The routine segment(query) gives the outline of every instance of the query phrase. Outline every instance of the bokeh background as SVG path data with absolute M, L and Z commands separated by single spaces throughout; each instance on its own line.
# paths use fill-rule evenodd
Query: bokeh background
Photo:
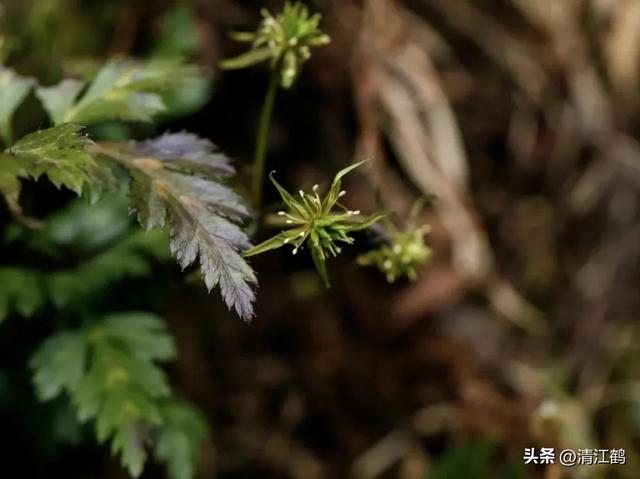
M 105 308 L 151 309 L 165 318 L 178 343 L 179 359 L 169 370 L 175 389 L 203 410 L 211 427 L 199 473 L 202 478 L 320 478 L 483 479 L 640 478 L 640 329 L 640 143 L 640 2 L 636 0 L 315 0 L 306 3 L 323 14 L 322 27 L 333 39 L 329 46 L 315 50 L 294 90 L 278 92 L 268 162 L 288 188 L 329 181 L 335 171 L 355 160 L 371 158 L 367 169 L 347 182 L 349 206 L 371 212 L 375 192 L 400 223 L 417 197 L 430 199 L 422 220 L 430 225 L 433 257 L 416 282 L 389 285 L 376 270 L 357 268 L 352 250 L 330 264 L 334 287 L 325 292 L 308 260 L 281 250 L 254 259 L 260 282 L 256 319 L 247 325 L 227 312 L 215 292 L 207 296 L 194 274 L 181 274 L 169 258 L 140 277 L 105 285 L 99 303 Z M 216 64 L 242 50 L 227 37 L 233 29 L 254 29 L 262 6 L 278 12 L 280 0 L 109 1 L 89 0 L 1 0 L 0 5 L 0 54 L 3 63 L 46 84 L 93 71 L 108 56 L 181 56 L 201 65 L 205 78 L 176 95 L 169 112 L 152 125 L 101 125 L 90 130 L 97 139 L 123 139 L 185 129 L 211 139 L 234 159 L 241 173 L 250 163 L 259 111 L 268 80 L 267 67 L 223 73 Z M 35 401 L 26 366 L 28 356 L 56 319 L 52 313 L 0 324 L 0 423 L 2 427 L 2 470 L 11 477 L 125 478 L 114 459 L 67 416 Z M 626 449 L 627 465 L 606 467 L 523 466 L 524 447 Z M 71 196 L 43 183 L 27 186 L 24 202 L 28 213 L 43 218 L 67 204 Z M 126 207 L 116 199 L 102 208 L 101 234 L 122 236 L 134 231 L 116 220 Z M 41 261 L 4 237 L 0 258 L 4 265 Z M 34 98 L 18 114 L 18 131 L 29 131 L 43 121 Z M 62 258 L 70 265 L 95 251 L 82 242 L 68 246 Z M 162 467 L 150 466 L 143 477 L 164 477 Z M 10 216 L 2 209 L 0 228 L 9 232 Z M 268 201 L 278 199 L 268 186 Z

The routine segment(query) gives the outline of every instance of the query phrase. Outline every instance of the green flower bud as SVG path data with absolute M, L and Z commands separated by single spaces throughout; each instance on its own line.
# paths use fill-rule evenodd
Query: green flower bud
M 426 245 L 424 237 L 429 230 L 427 225 L 415 226 L 414 219 L 422 205 L 418 202 L 404 231 L 398 231 L 392 224 L 388 229 L 389 240 L 378 248 L 359 256 L 357 260 L 361 266 L 375 266 L 384 274 L 388 282 L 392 283 L 401 277 L 405 277 L 412 281 L 416 280 L 421 269 L 431 257 L 431 249 Z
M 258 28 L 255 32 L 238 32 L 233 34 L 232 38 L 238 41 L 251 43 L 252 47 L 248 52 L 222 62 L 221 67 L 227 69 L 236 69 L 245 68 L 264 61 L 270 61 L 271 68 L 278 71 L 280 85 L 286 89 L 291 87 L 299 75 L 303 63 L 311 57 L 311 48 L 325 45 L 330 42 L 330 37 L 322 32 L 318 27 L 321 18 L 321 14 L 310 15 L 307 7 L 299 2 L 293 4 L 286 2 L 283 11 L 275 17 L 264 8 L 261 12 L 263 19 Z
M 341 189 L 341 178 L 365 162 L 359 162 L 338 172 L 327 194 L 322 199 L 318 193 L 319 188 L 316 184 L 310 193 L 300 190 L 296 198 L 285 190 L 274 178 L 272 173 L 270 179 L 280 194 L 289 211 L 279 211 L 277 215 L 283 218 L 288 229 L 245 252 L 244 256 L 253 256 L 289 244 L 293 247 L 293 255 L 306 243 L 312 255 L 316 267 L 328 288 L 329 282 L 326 270 L 325 261 L 328 256 L 337 256 L 342 250 L 338 243 L 353 244 L 354 240 L 349 234 L 355 231 L 365 229 L 387 215 L 381 212 L 375 213 L 367 217 L 361 217 L 359 211 L 351 211 L 337 201 L 345 194 Z M 342 211 L 335 211 L 336 208 Z

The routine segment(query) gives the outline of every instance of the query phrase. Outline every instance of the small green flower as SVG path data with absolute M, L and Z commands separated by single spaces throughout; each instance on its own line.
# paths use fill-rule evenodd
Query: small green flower
M 276 181 L 271 173 L 270 178 L 289 210 L 277 213 L 289 228 L 268 240 L 250 249 L 243 254 L 247 257 L 255 255 L 290 244 L 293 248 L 294 256 L 306 241 L 311 253 L 316 267 L 326 286 L 330 287 L 325 262 L 326 258 L 330 255 L 336 257 L 342 250 L 338 243 L 353 244 L 354 240 L 349 233 L 367 228 L 374 223 L 384 217 L 385 213 L 379 212 L 367 217 L 362 217 L 359 211 L 351 211 L 337 201 L 347 193 L 341 189 L 341 178 L 365 162 L 359 162 L 342 170 L 337 173 L 327 194 L 321 199 L 318 193 L 320 186 L 314 185 L 311 195 L 300 190 L 297 198 L 290 194 Z M 336 206 L 343 211 L 339 212 L 333 211 Z
M 235 40 L 252 44 L 251 50 L 234 58 L 221 62 L 221 67 L 227 69 L 239 69 L 248 67 L 270 59 L 271 69 L 278 69 L 280 84 L 283 88 L 290 88 L 299 74 L 302 64 L 311 57 L 310 48 L 329 44 L 330 37 L 317 28 L 322 15 L 318 14 L 310 15 L 307 7 L 298 2 L 293 4 L 286 2 L 283 11 L 275 17 L 265 9 L 261 9 L 262 20 L 256 32 L 238 32 L 231 35 Z
M 404 231 L 399 231 L 394 225 L 389 222 L 386 229 L 389 237 L 388 241 L 378 248 L 359 256 L 357 262 L 363 266 L 376 266 L 385 276 L 389 283 L 393 283 L 400 277 L 404 276 L 413 281 L 417 279 L 420 270 L 431 256 L 431 250 L 425 243 L 424 236 L 430 231 L 428 225 L 416 225 L 414 220 L 422 207 L 422 202 L 418 201 L 414 207 Z

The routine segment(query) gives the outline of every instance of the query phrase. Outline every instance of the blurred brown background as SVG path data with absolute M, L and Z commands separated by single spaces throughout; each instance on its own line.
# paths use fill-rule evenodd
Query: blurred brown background
M 319 0 L 306 3 L 323 14 L 322 28 L 333 38 L 329 46 L 315 50 L 296 88 L 278 94 L 268 162 L 288 187 L 328 181 L 336 170 L 356 159 L 372 158 L 366 172 L 347 181 L 349 205 L 370 212 L 375 191 L 401 222 L 419 196 L 431 198 L 423 220 L 432 226 L 429 242 L 435 255 L 417 282 L 390 285 L 374 270 L 355 267 L 352 252 L 330 264 L 334 287 L 324 292 L 308 260 L 280 251 L 253 260 L 260 282 L 257 319 L 247 325 L 227 313 L 217 300 L 181 284 L 164 312 L 177 339 L 180 359 L 171 372 L 176 387 L 205 411 L 212 429 L 200 475 L 209 478 L 478 478 L 640 478 L 637 450 L 640 437 L 640 360 L 638 320 L 640 308 L 640 156 L 638 107 L 640 98 L 640 1 L 632 0 Z M 217 70 L 217 63 L 243 49 L 227 38 L 230 31 L 255 27 L 261 6 L 278 12 L 281 1 L 155 1 L 5 0 L 2 4 L 4 62 L 51 83 L 91 60 L 117 54 L 140 56 L 174 51 L 200 63 L 211 76 L 213 86 L 197 110 L 154 126 L 158 131 L 188 129 L 211 138 L 242 165 L 249 165 L 259 110 L 269 74 L 265 67 L 229 73 Z M 524 447 L 627 449 L 626 466 L 568 468 L 523 466 Z M 104 477 L 117 477 L 117 468 L 104 467 Z M 161 470 L 148 470 L 145 477 L 161 477 Z

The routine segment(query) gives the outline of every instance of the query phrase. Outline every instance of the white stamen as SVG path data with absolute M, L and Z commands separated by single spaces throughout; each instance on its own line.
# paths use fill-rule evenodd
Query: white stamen
M 296 247 L 292 252 L 293 255 L 296 255 L 298 250 Z
M 312 189 L 313 189 L 314 192 L 317 192 L 319 189 L 319 185 L 317 184 L 315 184 Z
M 286 224 L 292 224 L 293 223 L 292 220 L 286 220 Z
M 384 268 L 388 270 L 391 269 L 392 265 L 392 262 L 388 259 L 384 261 L 383 266 Z
M 277 215 L 278 214 L 280 216 L 282 216 L 286 214 L 284 211 L 278 211 Z
M 299 237 L 302 237 L 306 234 L 304 232 L 300 232 Z
M 393 251 L 394 253 L 399 254 L 401 251 L 401 246 L 397 244 L 395 246 L 394 244 Z
M 358 215 L 360 214 L 360 210 L 356 210 L 351 212 L 353 213 L 351 214 Z
M 287 244 L 289 242 L 289 238 L 285 238 L 284 240 L 284 244 Z
M 301 190 L 299 190 L 299 195 L 302 197 L 300 198 L 304 198 L 304 192 Z
M 346 191 L 344 190 L 343 190 L 339 192 L 338 197 L 342 197 L 342 196 L 346 195 Z

